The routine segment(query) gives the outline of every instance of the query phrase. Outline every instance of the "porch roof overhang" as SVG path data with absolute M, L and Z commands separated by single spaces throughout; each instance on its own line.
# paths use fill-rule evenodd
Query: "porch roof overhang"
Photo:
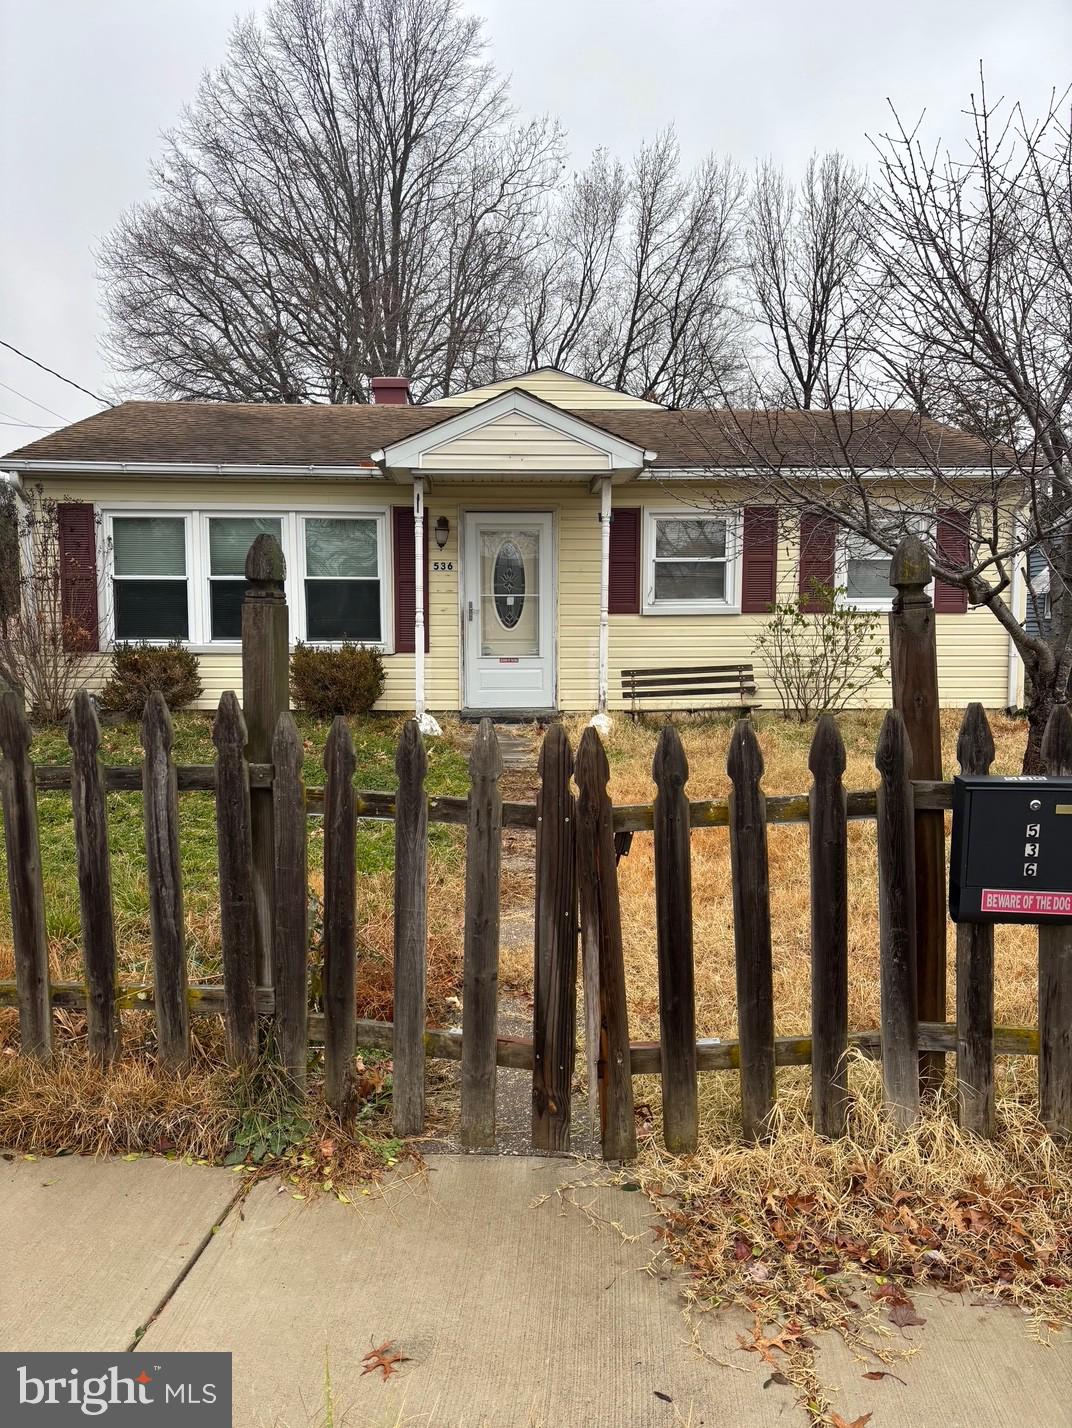
M 595 478 L 609 477 L 614 484 L 634 479 L 654 461 L 657 452 L 646 450 L 589 423 L 518 388 L 513 388 L 426 430 L 371 453 L 372 460 L 390 479 L 407 484 L 416 476 L 485 483 L 511 481 L 591 482 Z

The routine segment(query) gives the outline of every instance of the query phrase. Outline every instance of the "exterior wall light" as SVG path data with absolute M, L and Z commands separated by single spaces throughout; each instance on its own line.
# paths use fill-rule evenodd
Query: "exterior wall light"
M 434 527 L 434 532 L 436 544 L 439 550 L 444 550 L 449 536 L 450 526 L 447 516 L 441 515 L 437 520 Z

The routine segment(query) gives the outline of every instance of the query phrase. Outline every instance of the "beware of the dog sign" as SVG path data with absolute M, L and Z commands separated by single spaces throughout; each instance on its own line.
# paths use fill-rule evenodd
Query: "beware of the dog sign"
M 1058 921 L 1072 922 L 1072 778 L 971 776 L 954 778 L 952 839 L 950 866 L 950 914 L 955 921 L 1026 923 Z

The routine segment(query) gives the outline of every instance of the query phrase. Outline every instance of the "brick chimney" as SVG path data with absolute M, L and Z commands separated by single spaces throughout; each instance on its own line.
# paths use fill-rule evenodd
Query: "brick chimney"
M 379 405 L 405 405 L 410 403 L 410 384 L 408 378 L 400 376 L 380 376 L 371 378 L 372 402 Z

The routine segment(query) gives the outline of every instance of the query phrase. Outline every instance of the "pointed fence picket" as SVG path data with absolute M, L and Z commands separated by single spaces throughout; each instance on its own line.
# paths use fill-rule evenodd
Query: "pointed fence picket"
M 92 698 L 83 689 L 75 694 L 68 725 L 68 739 L 72 754 L 72 805 L 79 887 L 82 940 L 86 988 L 87 1044 L 91 1056 L 104 1066 L 113 1061 L 119 1050 L 120 1024 L 116 1009 L 117 960 L 104 771 L 100 758 L 100 727 Z

